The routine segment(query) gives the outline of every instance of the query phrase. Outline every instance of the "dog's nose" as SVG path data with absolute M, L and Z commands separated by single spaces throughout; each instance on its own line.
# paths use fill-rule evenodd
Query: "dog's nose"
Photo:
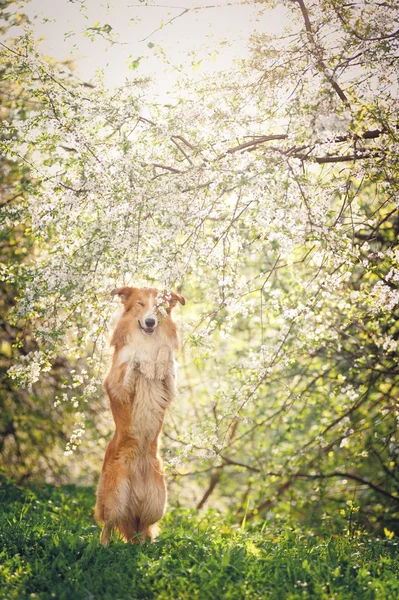
M 155 319 L 151 318 L 147 318 L 146 320 L 145 318 L 145 325 L 148 327 L 154 327 L 155 323 Z

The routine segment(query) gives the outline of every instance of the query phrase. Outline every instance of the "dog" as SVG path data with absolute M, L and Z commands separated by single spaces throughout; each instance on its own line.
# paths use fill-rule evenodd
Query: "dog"
M 123 306 L 123 313 L 116 325 L 111 341 L 114 350 L 111 368 L 104 382 L 104 387 L 108 395 L 115 424 L 115 433 L 107 448 L 97 490 L 97 499 L 95 509 L 95 519 L 102 527 L 100 542 L 106 547 L 113 529 L 127 541 L 143 543 L 149 538 L 152 542 L 159 531 L 158 521 L 164 516 L 167 496 L 161 458 L 159 454 L 159 441 L 166 410 L 175 397 L 175 379 L 174 352 L 178 349 L 179 341 L 176 325 L 172 319 L 171 312 L 178 302 L 184 306 L 186 300 L 178 293 L 162 294 L 155 288 L 122 287 L 112 291 L 111 296 L 119 296 Z

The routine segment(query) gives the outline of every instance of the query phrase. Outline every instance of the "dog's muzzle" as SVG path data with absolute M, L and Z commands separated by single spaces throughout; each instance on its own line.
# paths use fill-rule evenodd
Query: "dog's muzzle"
M 151 335 L 155 330 L 155 326 L 156 322 L 155 319 L 146 319 L 145 321 L 145 325 L 144 327 L 138 319 L 139 326 L 142 332 L 147 335 Z

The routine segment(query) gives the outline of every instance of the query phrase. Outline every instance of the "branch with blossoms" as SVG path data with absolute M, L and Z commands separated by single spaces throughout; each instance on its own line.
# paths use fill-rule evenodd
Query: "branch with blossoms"
M 269 152 L 275 152 L 285 157 L 299 160 L 303 163 L 329 164 L 381 158 L 379 159 L 383 159 L 385 155 L 385 151 L 379 148 L 359 147 L 355 144 L 358 142 L 377 139 L 386 135 L 393 134 L 387 129 L 377 129 L 373 130 L 369 130 L 359 134 L 353 134 L 349 132 L 344 135 L 337 135 L 325 140 L 318 140 L 311 144 L 283 148 L 276 146 L 267 146 L 268 142 L 279 140 L 290 140 L 290 135 L 285 133 L 277 134 L 251 136 L 252 139 L 227 149 L 222 154 L 218 156 L 217 160 L 221 160 L 229 155 L 244 152 L 254 152 L 262 149 L 266 150 L 265 155 Z M 314 150 L 324 145 L 332 145 L 345 143 L 346 142 L 352 142 L 354 146 L 354 151 L 349 154 L 342 154 L 332 153 L 322 156 L 314 155 Z M 174 173 L 185 174 L 189 173 L 190 168 L 183 170 L 167 165 L 156 163 L 152 163 L 153 167 L 163 169 Z M 190 149 L 198 155 L 197 149 L 193 144 L 186 142 Z M 191 167 L 193 167 L 193 158 L 184 153 L 185 157 L 189 160 Z M 182 136 L 172 136 L 171 141 L 176 144 L 175 138 Z M 201 158 L 207 163 L 211 160 Z

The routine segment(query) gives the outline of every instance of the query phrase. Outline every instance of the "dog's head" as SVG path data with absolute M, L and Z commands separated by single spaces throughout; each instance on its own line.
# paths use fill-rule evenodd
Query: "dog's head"
M 123 287 L 115 289 L 111 292 L 111 296 L 119 295 L 124 308 L 124 316 L 129 315 L 138 325 L 143 334 L 148 335 L 153 334 L 157 327 L 164 322 L 171 319 L 171 312 L 178 302 L 183 305 L 186 303 L 184 297 L 174 292 L 167 293 L 163 293 L 154 288 Z

